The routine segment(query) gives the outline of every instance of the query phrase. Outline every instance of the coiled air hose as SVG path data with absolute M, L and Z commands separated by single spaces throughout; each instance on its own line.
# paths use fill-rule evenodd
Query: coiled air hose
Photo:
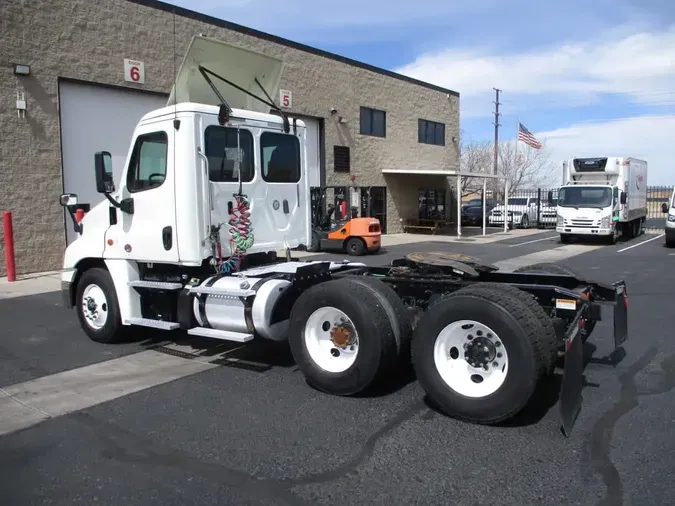
M 242 261 L 246 255 L 246 251 L 252 247 L 254 243 L 254 235 L 252 231 L 250 205 L 246 196 L 240 193 L 235 196 L 235 202 L 232 209 L 228 223 L 229 227 L 231 256 L 226 261 L 221 263 L 217 266 L 217 270 L 222 273 L 227 273 L 236 272 L 240 267 Z

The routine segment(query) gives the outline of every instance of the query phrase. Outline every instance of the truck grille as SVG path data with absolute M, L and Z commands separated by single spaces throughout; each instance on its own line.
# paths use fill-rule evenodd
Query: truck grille
M 593 227 L 594 223 L 593 220 L 588 220 L 572 219 L 571 221 L 571 225 L 575 227 Z

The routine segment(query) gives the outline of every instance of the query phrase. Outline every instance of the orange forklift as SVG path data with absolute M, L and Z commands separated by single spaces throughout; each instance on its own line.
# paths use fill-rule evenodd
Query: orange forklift
M 359 217 L 359 206 L 353 206 L 352 194 L 358 195 L 356 187 L 346 186 L 325 186 L 312 188 L 312 242 L 307 251 L 314 252 L 344 252 L 350 255 L 359 256 L 369 253 L 377 253 L 381 247 L 381 224 L 377 218 L 367 217 Z M 335 204 L 331 203 L 326 206 L 326 196 L 327 190 L 334 190 Z

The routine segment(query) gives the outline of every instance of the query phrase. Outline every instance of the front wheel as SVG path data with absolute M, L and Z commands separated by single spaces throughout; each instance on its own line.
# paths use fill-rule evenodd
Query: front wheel
M 529 228 L 529 219 L 527 215 L 523 215 L 521 219 L 521 226 L 524 230 L 525 229 Z
M 125 330 L 121 323 L 119 307 L 112 278 L 107 270 L 100 268 L 93 268 L 84 272 L 77 284 L 76 299 L 76 309 L 81 326 L 84 331 L 90 339 L 96 342 L 109 344 L 120 340 Z

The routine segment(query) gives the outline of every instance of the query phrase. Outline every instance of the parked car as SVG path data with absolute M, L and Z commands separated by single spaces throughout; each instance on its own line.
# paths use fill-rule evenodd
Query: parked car
M 554 198 L 550 201 L 542 201 L 540 206 L 539 217 L 539 225 L 550 225 L 555 226 L 557 221 L 557 198 Z
M 482 226 L 483 220 L 483 203 L 481 199 L 473 199 L 462 206 L 461 215 L 461 221 L 462 225 L 475 226 Z M 486 199 L 486 214 L 490 212 L 495 207 L 496 203 L 493 199 Z
M 537 207 L 538 201 L 537 197 L 514 197 L 508 199 L 508 223 L 512 226 L 527 228 L 534 222 L 536 225 L 537 215 Z M 504 222 L 505 212 L 504 205 L 501 204 L 494 207 L 488 216 L 488 221 L 490 226 L 503 226 Z

